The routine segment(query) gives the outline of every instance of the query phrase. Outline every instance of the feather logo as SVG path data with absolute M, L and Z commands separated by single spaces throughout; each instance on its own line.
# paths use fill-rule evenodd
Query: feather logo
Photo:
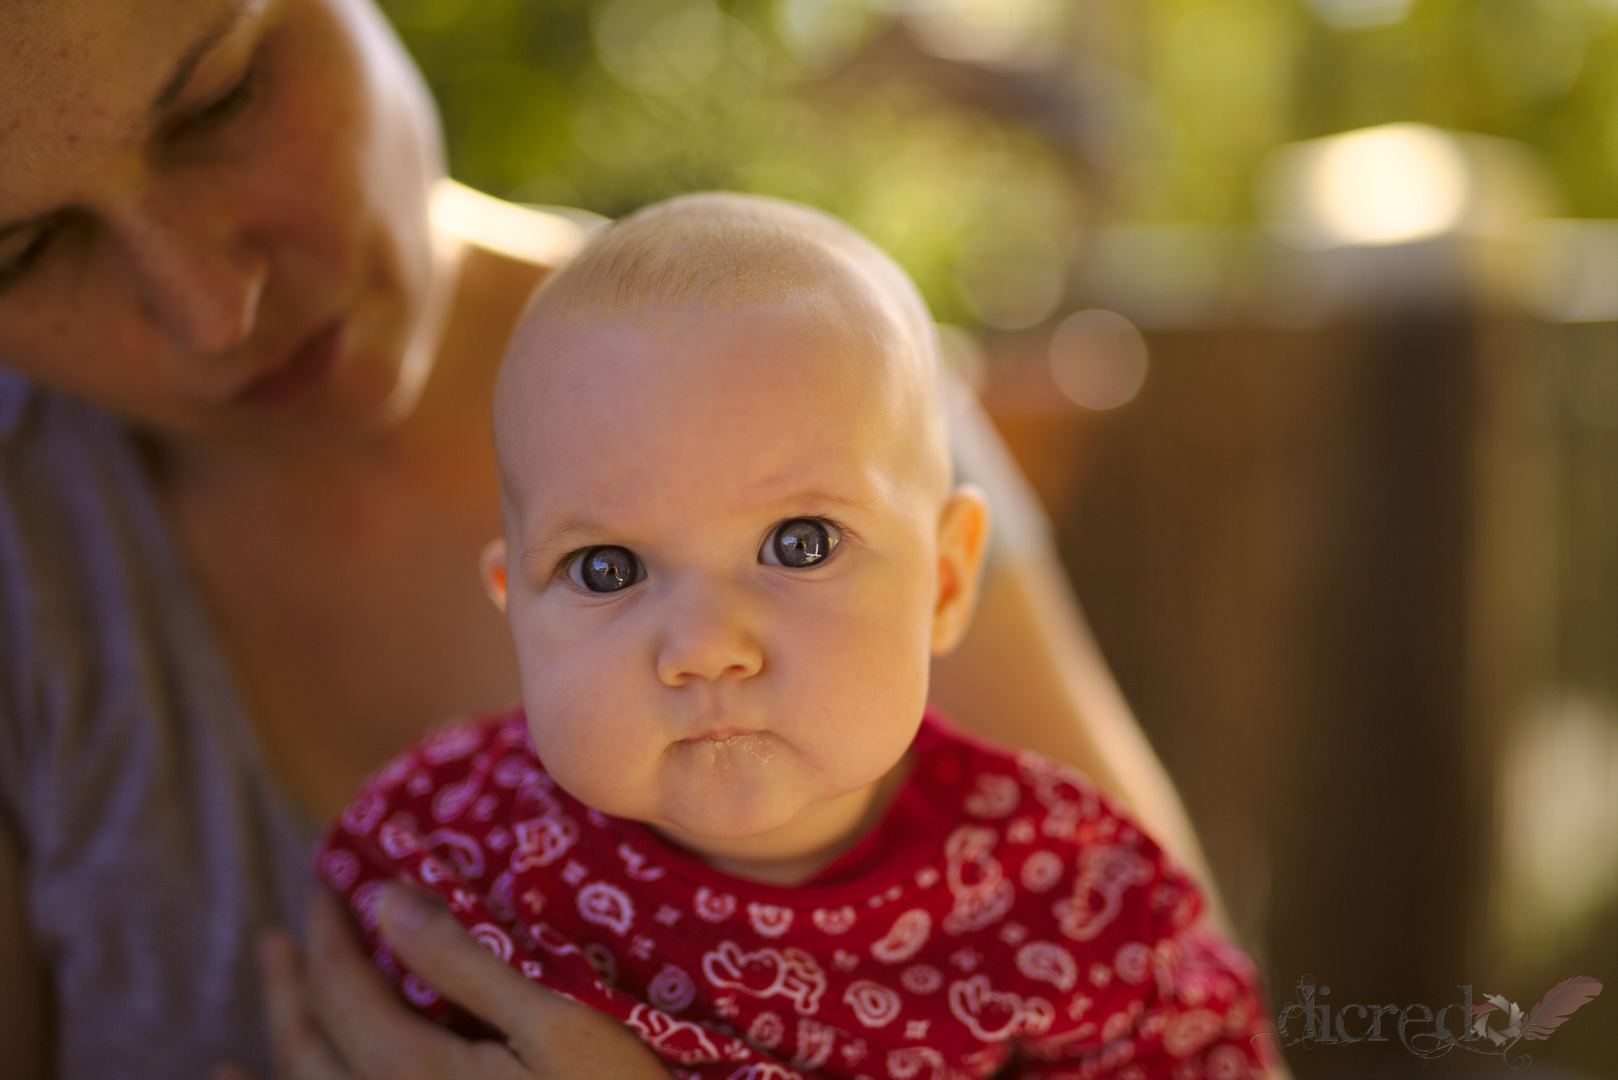
M 1549 989 L 1538 1003 L 1525 1015 L 1517 1004 L 1509 1001 L 1502 995 L 1487 995 L 1486 1004 L 1474 1005 L 1472 1011 L 1474 1035 L 1487 1039 L 1504 1053 L 1519 1040 L 1544 1040 L 1580 1007 L 1598 995 L 1602 989 L 1602 983 L 1590 976 L 1576 976 L 1559 982 Z M 1489 1025 L 1489 1016 L 1495 1012 L 1505 1013 L 1506 1025 L 1498 1029 Z
M 1463 1000 L 1437 1008 L 1415 1003 L 1406 1007 L 1331 1004 L 1325 1000 L 1331 988 L 1316 985 L 1314 978 L 1306 974 L 1297 981 L 1297 1001 L 1287 1003 L 1275 1016 L 1276 1029 L 1253 1036 L 1274 1038 L 1277 1047 L 1297 1045 L 1314 1046 L 1387 1040 L 1381 1033 L 1386 1014 L 1396 1018 L 1399 1041 L 1413 1054 L 1429 1060 L 1458 1049 L 1487 1056 L 1499 1056 L 1508 1067 L 1519 1070 L 1532 1062 L 1523 1043 L 1546 1039 L 1578 1009 L 1599 995 L 1604 985 L 1590 976 L 1578 976 L 1558 982 L 1528 1011 L 1499 994 L 1484 995 L 1481 1003 L 1475 1003 L 1472 983 L 1458 984 Z M 1413 1025 L 1430 1025 L 1432 1030 L 1407 1031 Z M 1452 1011 L 1459 1014 L 1459 1024 L 1445 1018 Z M 1356 1015 L 1354 1031 L 1348 1030 L 1350 1015 Z M 1302 1021 L 1302 1032 L 1295 1030 L 1295 1021 Z

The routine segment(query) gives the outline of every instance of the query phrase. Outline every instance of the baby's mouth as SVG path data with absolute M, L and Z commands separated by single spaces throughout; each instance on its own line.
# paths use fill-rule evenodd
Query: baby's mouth
M 703 751 L 712 756 L 714 761 L 735 760 L 736 755 L 745 755 L 763 763 L 768 762 L 774 755 L 774 737 L 768 730 L 733 727 L 720 727 L 691 738 L 679 740 L 678 745 L 694 750 Z
M 727 726 L 713 729 L 687 741 L 705 741 L 724 742 L 760 733 L 755 729 L 751 729 L 738 726 Z

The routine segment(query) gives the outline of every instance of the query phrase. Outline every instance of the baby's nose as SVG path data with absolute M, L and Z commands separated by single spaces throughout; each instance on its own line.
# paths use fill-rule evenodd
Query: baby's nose
M 739 590 L 712 587 L 703 589 L 685 589 L 668 598 L 668 614 L 657 657 L 657 676 L 664 685 L 678 687 L 695 680 L 743 679 L 758 674 L 764 666 L 764 652 L 751 606 Z

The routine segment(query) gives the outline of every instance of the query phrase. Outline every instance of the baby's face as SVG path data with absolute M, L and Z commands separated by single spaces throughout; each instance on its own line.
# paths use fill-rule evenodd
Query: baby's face
M 882 779 L 901 761 L 923 714 L 931 652 L 954 644 L 970 608 L 983 527 L 981 501 L 970 491 L 950 493 L 916 422 L 915 361 L 886 355 L 903 345 L 842 305 L 812 294 L 781 303 L 665 309 L 569 327 L 507 361 L 523 370 L 503 383 L 501 455 L 509 547 L 486 566 L 509 611 L 532 739 L 549 772 L 571 794 L 603 812 L 648 823 L 675 841 L 741 873 L 814 856 L 856 831 Z

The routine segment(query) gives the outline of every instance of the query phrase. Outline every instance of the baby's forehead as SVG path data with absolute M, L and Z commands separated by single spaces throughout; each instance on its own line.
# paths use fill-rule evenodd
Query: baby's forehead
M 632 517 L 673 501 L 709 506 L 715 498 L 734 511 L 773 505 L 790 494 L 813 490 L 833 500 L 902 486 L 930 445 L 928 411 L 907 361 L 896 358 L 872 336 L 851 333 L 817 303 L 789 301 L 732 305 L 705 303 L 628 313 L 571 326 L 545 341 L 528 360 L 510 359 L 529 373 L 517 376 L 497 403 L 496 439 L 503 486 L 513 505 L 555 517 L 580 500 Z M 622 479 L 601 482 L 602 473 Z
M 904 442 L 924 456 L 943 456 L 937 364 L 930 316 L 909 278 L 885 255 L 843 223 L 806 208 L 750 196 L 689 196 L 639 212 L 606 230 L 538 292 L 512 340 L 496 401 L 496 444 L 526 428 L 525 443 L 534 437 L 532 407 L 553 415 L 560 402 L 542 403 L 554 390 L 601 377 L 590 369 L 615 334 L 689 336 L 706 338 L 731 322 L 757 327 L 757 363 L 774 364 L 781 334 L 799 337 L 798 362 L 812 364 L 821 378 L 857 378 L 859 396 L 875 404 Z M 698 353 L 677 349 L 692 373 L 719 372 Z M 725 395 L 723 377 L 708 382 L 710 400 Z M 662 366 L 654 349 L 645 362 Z
M 837 385 L 849 404 L 913 396 L 915 383 L 932 378 L 931 367 L 879 298 L 860 284 L 828 279 L 787 289 L 709 291 L 696 300 L 664 301 L 648 296 L 634 303 L 579 303 L 535 318 L 509 349 L 500 391 L 542 399 L 607 380 L 625 384 L 677 384 L 683 397 L 729 397 L 739 381 L 752 385 L 759 375 L 783 397 L 809 385 Z M 781 368 L 785 378 L 768 378 L 773 368 Z
M 737 239 L 700 228 L 694 232 L 677 218 L 615 249 L 588 250 L 536 296 L 514 335 L 506 363 L 507 384 L 554 385 L 572 367 L 593 365 L 603 342 L 624 333 L 662 337 L 672 345 L 678 337 L 709 337 L 748 312 L 778 313 L 763 325 L 804 338 L 818 368 L 857 374 L 874 390 L 898 382 L 936 379 L 930 321 L 914 319 L 902 274 L 896 280 L 853 252 L 808 230 L 778 229 Z M 780 342 L 761 337 L 755 347 L 759 363 L 769 363 Z M 700 355 L 686 361 L 701 365 Z

